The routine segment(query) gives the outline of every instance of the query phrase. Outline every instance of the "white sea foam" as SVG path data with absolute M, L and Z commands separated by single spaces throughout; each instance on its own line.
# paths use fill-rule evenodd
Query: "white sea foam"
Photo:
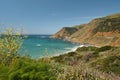
M 66 53 L 74 51 L 78 50 L 77 49 L 77 48 L 85 46 L 86 45 L 78 45 L 80 46 L 76 46 L 72 48 L 68 51 L 64 52 Z
M 72 48 L 64 48 L 69 51 L 61 52 L 57 52 L 46 57 L 51 57 L 58 56 L 65 54 L 67 54 L 69 52 L 76 51 L 76 49 L 80 47 L 86 46 L 88 45 L 78 45 L 80 46 L 76 46 Z M 46 56 L 40 56 L 42 57 L 38 57 L 41 58 L 45 57 Z
M 37 44 L 36 46 L 41 46 L 41 44 Z
M 50 57 L 57 56 L 68 53 L 69 52 L 77 51 L 75 50 L 80 47 L 87 46 L 85 45 L 78 45 L 80 46 L 76 46 L 72 48 L 66 48 L 64 49 L 69 50 L 62 53 L 59 53 L 59 52 L 52 55 L 50 55 Z
M 40 36 L 40 38 L 46 38 L 46 36 Z

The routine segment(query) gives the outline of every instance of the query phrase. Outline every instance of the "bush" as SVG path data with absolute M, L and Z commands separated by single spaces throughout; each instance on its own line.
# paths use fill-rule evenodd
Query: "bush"
M 20 73 L 21 72 L 17 71 L 12 73 L 9 75 L 9 80 L 21 80 Z
M 94 62 L 91 64 L 92 66 L 97 68 L 97 69 L 110 73 L 108 72 L 112 72 L 118 75 L 120 75 L 120 68 L 119 70 L 120 66 L 120 56 L 109 56 L 103 59 L 98 60 Z
M 99 56 L 99 52 L 94 52 L 93 55 L 93 57 L 98 57 Z
M 17 55 L 18 51 L 22 44 L 24 36 L 21 36 L 21 31 L 17 31 L 13 28 L 7 28 L 3 30 L 0 35 L 0 55 L 1 55 L 0 59 L 0 63 L 4 64 L 5 65 L 9 65 L 14 57 Z
M 72 56 L 76 55 L 78 53 L 74 52 L 70 52 L 66 54 L 65 55 L 69 57 Z
M 76 51 L 80 52 L 81 51 L 93 51 L 97 49 L 97 47 L 89 46 L 87 47 L 81 47 L 76 50 Z
M 49 70 L 51 67 L 52 66 L 48 63 L 39 62 L 31 59 L 26 58 L 25 57 L 23 61 L 23 58 L 19 58 L 14 65 L 11 65 L 11 68 L 10 68 L 8 76 L 10 77 L 7 77 L 11 80 L 49 80 L 49 78 L 53 79 L 54 78 L 55 80 L 54 74 L 52 74 Z
M 120 56 L 111 56 L 109 57 L 104 59 L 103 62 L 103 70 L 107 72 L 110 72 L 111 71 L 115 73 L 120 75 Z
M 94 51 L 96 52 L 101 52 L 109 50 L 113 47 L 110 46 L 104 46 L 100 48 L 98 48 Z

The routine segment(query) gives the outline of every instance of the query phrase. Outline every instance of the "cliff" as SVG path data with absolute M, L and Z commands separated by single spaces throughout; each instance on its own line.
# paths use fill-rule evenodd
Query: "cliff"
M 56 34 L 52 35 L 52 38 L 64 39 L 68 39 L 72 34 L 78 31 L 78 28 L 72 27 L 65 27 L 63 28 L 58 32 Z
M 76 27 L 67 27 L 66 29 L 66 27 L 62 29 L 58 32 L 52 36 L 52 38 L 56 38 L 65 39 L 73 42 L 82 43 L 87 43 L 92 44 L 98 46 L 106 46 L 104 45 L 119 46 L 120 44 L 120 14 L 112 14 L 114 15 L 105 16 L 107 17 L 98 18 L 93 20 L 87 24 L 84 24 L 83 26 L 83 24 Z

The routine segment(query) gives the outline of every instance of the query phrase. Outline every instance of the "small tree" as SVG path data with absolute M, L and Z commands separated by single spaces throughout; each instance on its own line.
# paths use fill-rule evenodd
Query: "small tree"
M 1 63 L 9 64 L 12 60 L 14 57 L 15 56 L 17 55 L 18 51 L 22 44 L 24 36 L 21 35 L 22 30 L 16 30 L 13 28 L 6 28 L 2 30 L 0 36 L 0 56 L 1 54 L 0 59 L 0 63 L 3 62 Z

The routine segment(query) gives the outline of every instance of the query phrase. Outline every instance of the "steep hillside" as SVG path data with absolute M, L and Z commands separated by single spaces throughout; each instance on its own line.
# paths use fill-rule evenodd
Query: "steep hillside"
M 80 25 L 76 25 L 72 27 L 64 27 L 59 31 L 55 34 L 51 36 L 53 38 L 64 39 L 68 40 L 69 37 L 76 32 L 84 27 L 86 24 L 82 24 Z
M 93 20 L 87 24 L 84 25 L 84 27 L 78 28 L 77 29 L 79 30 L 77 30 L 73 33 L 68 36 L 67 36 L 67 40 L 74 42 L 81 43 L 87 43 L 92 44 L 98 46 L 103 46 L 107 45 L 118 46 L 120 45 L 120 14 L 112 14 L 114 15 L 105 16 L 107 17 L 98 18 Z M 64 39 L 66 36 L 67 35 L 61 34 L 64 35 L 60 37 Z M 57 36 L 58 35 L 62 33 L 60 32 L 58 33 L 57 34 L 57 35 L 56 34 L 53 36 Z
M 71 35 L 77 31 L 78 31 L 78 29 L 74 27 L 65 27 L 63 28 L 58 32 L 54 35 L 50 37 L 55 38 L 62 39 L 66 39 L 71 36 Z

